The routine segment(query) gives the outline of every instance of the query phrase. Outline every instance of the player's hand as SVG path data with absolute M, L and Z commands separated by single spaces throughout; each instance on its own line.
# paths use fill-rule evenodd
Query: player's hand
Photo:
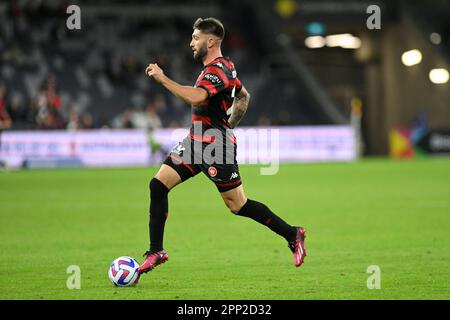
M 149 64 L 145 71 L 146 74 L 154 79 L 155 81 L 160 82 L 161 82 L 162 78 L 163 78 L 164 74 L 163 70 L 156 64 Z

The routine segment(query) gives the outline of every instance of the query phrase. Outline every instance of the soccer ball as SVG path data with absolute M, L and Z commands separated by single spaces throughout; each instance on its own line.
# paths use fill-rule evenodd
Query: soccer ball
M 108 274 L 111 281 L 115 286 L 130 286 L 136 284 L 139 277 L 139 273 L 138 271 L 139 265 L 137 261 L 131 257 L 125 256 L 121 256 L 116 259 L 111 263 Z

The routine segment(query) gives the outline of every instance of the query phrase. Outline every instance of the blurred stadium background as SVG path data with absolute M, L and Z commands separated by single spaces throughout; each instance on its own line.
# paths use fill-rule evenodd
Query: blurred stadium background
M 76 130 L 104 128 L 134 128 L 147 129 L 189 126 L 190 110 L 181 101 L 147 78 L 143 71 L 149 62 L 158 62 L 171 77 L 184 84 L 192 84 L 201 67 L 192 61 L 189 43 L 192 22 L 196 17 L 216 16 L 224 21 L 227 31 L 224 50 L 236 63 L 240 76 L 252 94 L 252 107 L 241 126 L 353 125 L 362 142 L 360 152 L 366 155 L 390 155 L 409 158 L 415 154 L 449 152 L 450 94 L 448 79 L 450 48 L 448 16 L 450 12 L 450 1 L 304 1 L 284 0 L 260 1 L 257 6 L 253 1 L 94 1 L 19 1 L 4 1 L 0 5 L 0 64 L 0 98 L 2 126 L 10 130 Z M 81 30 L 70 30 L 65 26 L 69 15 L 65 10 L 72 3 L 81 7 Z M 371 17 L 366 8 L 374 4 L 381 9 L 381 29 L 369 30 L 365 22 Z M 434 69 L 439 70 L 432 79 L 429 73 Z
M 21 168 L 133 166 L 142 167 L 111 170 L 3 170 L 0 174 L 2 273 L 10 275 L 0 280 L 0 298 L 80 298 L 65 288 L 65 267 L 74 263 L 82 266 L 85 298 L 314 298 L 449 298 L 448 266 L 449 180 L 450 148 L 450 0 L 333 1 L 329 0 L 239 0 L 217 1 L 195 0 L 95 1 L 7 0 L 0 3 L 0 158 L 3 168 Z M 146 64 L 156 61 L 170 77 L 182 84 L 193 84 L 202 67 L 193 61 L 189 44 L 194 20 L 209 15 L 223 20 L 226 31 L 223 52 L 234 60 L 240 78 L 253 97 L 242 128 L 277 128 L 284 131 L 281 156 L 286 162 L 347 161 L 352 165 L 285 165 L 276 177 L 261 177 L 254 166 L 243 166 L 244 179 L 249 189 L 293 222 L 300 218 L 314 230 L 309 260 L 302 269 L 301 291 L 291 286 L 294 275 L 287 252 L 269 251 L 266 257 L 271 263 L 260 261 L 260 253 L 279 244 L 245 223 L 240 224 L 225 214 L 210 218 L 210 211 L 226 211 L 212 187 L 204 188 L 201 179 L 190 182 L 192 187 L 181 186 L 172 205 L 179 216 L 172 221 L 167 237 L 183 249 L 168 248 L 179 256 L 148 283 L 144 281 L 133 291 L 123 291 L 115 296 L 106 280 L 107 264 L 121 253 L 138 257 L 147 241 L 147 182 L 173 142 L 173 131 L 190 126 L 190 108 L 144 75 Z M 388 270 L 383 279 L 384 296 L 367 291 L 365 268 L 373 262 Z M 204 262 L 217 246 L 203 228 L 214 229 L 216 220 L 223 226 L 215 232 L 227 241 L 222 252 L 208 268 L 196 269 L 196 258 Z M 75 4 L 81 8 L 81 29 L 68 30 L 66 7 Z M 372 4 L 381 9 L 381 28 L 370 30 L 366 24 L 374 12 L 366 12 Z M 203 206 L 193 202 L 196 189 L 212 200 Z M 398 159 L 420 159 L 416 161 L 367 160 L 358 162 L 352 160 L 373 156 Z M 412 230 L 421 229 L 421 242 L 411 245 Z M 36 270 L 46 274 L 48 266 L 60 271 L 34 278 Z M 229 250 L 243 259 L 231 266 Z M 248 235 L 252 250 L 240 254 Z M 271 282 L 266 271 L 281 277 Z M 196 234 L 183 234 L 186 225 Z M 120 240 L 110 233 L 120 229 Z M 129 227 L 123 228 L 124 211 Z M 203 222 L 193 225 L 190 217 Z

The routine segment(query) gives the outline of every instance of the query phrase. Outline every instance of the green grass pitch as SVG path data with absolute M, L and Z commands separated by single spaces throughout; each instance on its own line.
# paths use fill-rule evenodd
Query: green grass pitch
M 283 165 L 276 176 L 260 176 L 258 166 L 242 166 L 241 171 L 247 196 L 264 203 L 291 224 L 305 226 L 307 230 L 307 256 L 301 268 L 294 268 L 292 256 L 284 240 L 264 227 L 246 218 L 238 217 L 228 212 L 213 184 L 205 176 L 200 175 L 177 187 L 169 195 L 169 218 L 166 225 L 165 247 L 171 257 L 168 262 L 142 277 L 137 287 L 116 288 L 109 282 L 107 271 L 111 260 L 122 255 L 134 256 L 140 263 L 148 244 L 148 182 L 158 168 L 119 169 L 43 170 L 0 173 L 0 273 L 0 299 L 295 299 L 450 299 L 450 158 L 401 162 L 382 160 L 366 160 L 349 164 L 311 164 Z M 77 264 L 81 270 L 81 290 L 70 290 L 66 288 L 67 268 Z M 381 289 L 370 291 L 367 287 L 369 265 L 379 265 L 381 272 Z

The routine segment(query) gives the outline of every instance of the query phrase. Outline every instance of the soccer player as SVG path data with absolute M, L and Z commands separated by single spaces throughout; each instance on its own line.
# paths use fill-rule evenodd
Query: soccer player
M 246 112 L 250 99 L 250 95 L 239 79 L 232 61 L 222 56 L 221 43 L 225 34 L 223 24 L 215 18 L 200 18 L 195 21 L 190 46 L 193 52 L 193 58 L 203 64 L 203 69 L 194 86 L 183 86 L 168 78 L 157 64 L 149 64 L 145 71 L 147 75 L 163 86 L 173 94 L 192 106 L 192 126 L 189 135 L 171 151 L 154 178 L 150 182 L 150 220 L 149 224 L 150 248 L 145 254 L 146 259 L 139 269 L 140 274 L 148 272 L 168 260 L 168 254 L 163 248 L 163 239 L 165 223 L 168 215 L 168 193 L 175 186 L 202 172 L 215 184 L 229 210 L 236 215 L 251 218 L 286 239 L 294 257 L 294 263 L 297 268 L 302 264 L 306 255 L 305 244 L 305 228 L 289 225 L 262 203 L 249 199 L 245 195 L 236 158 L 236 140 L 232 131 L 238 124 Z M 213 143 L 222 147 L 214 149 L 215 162 L 205 156 Z

